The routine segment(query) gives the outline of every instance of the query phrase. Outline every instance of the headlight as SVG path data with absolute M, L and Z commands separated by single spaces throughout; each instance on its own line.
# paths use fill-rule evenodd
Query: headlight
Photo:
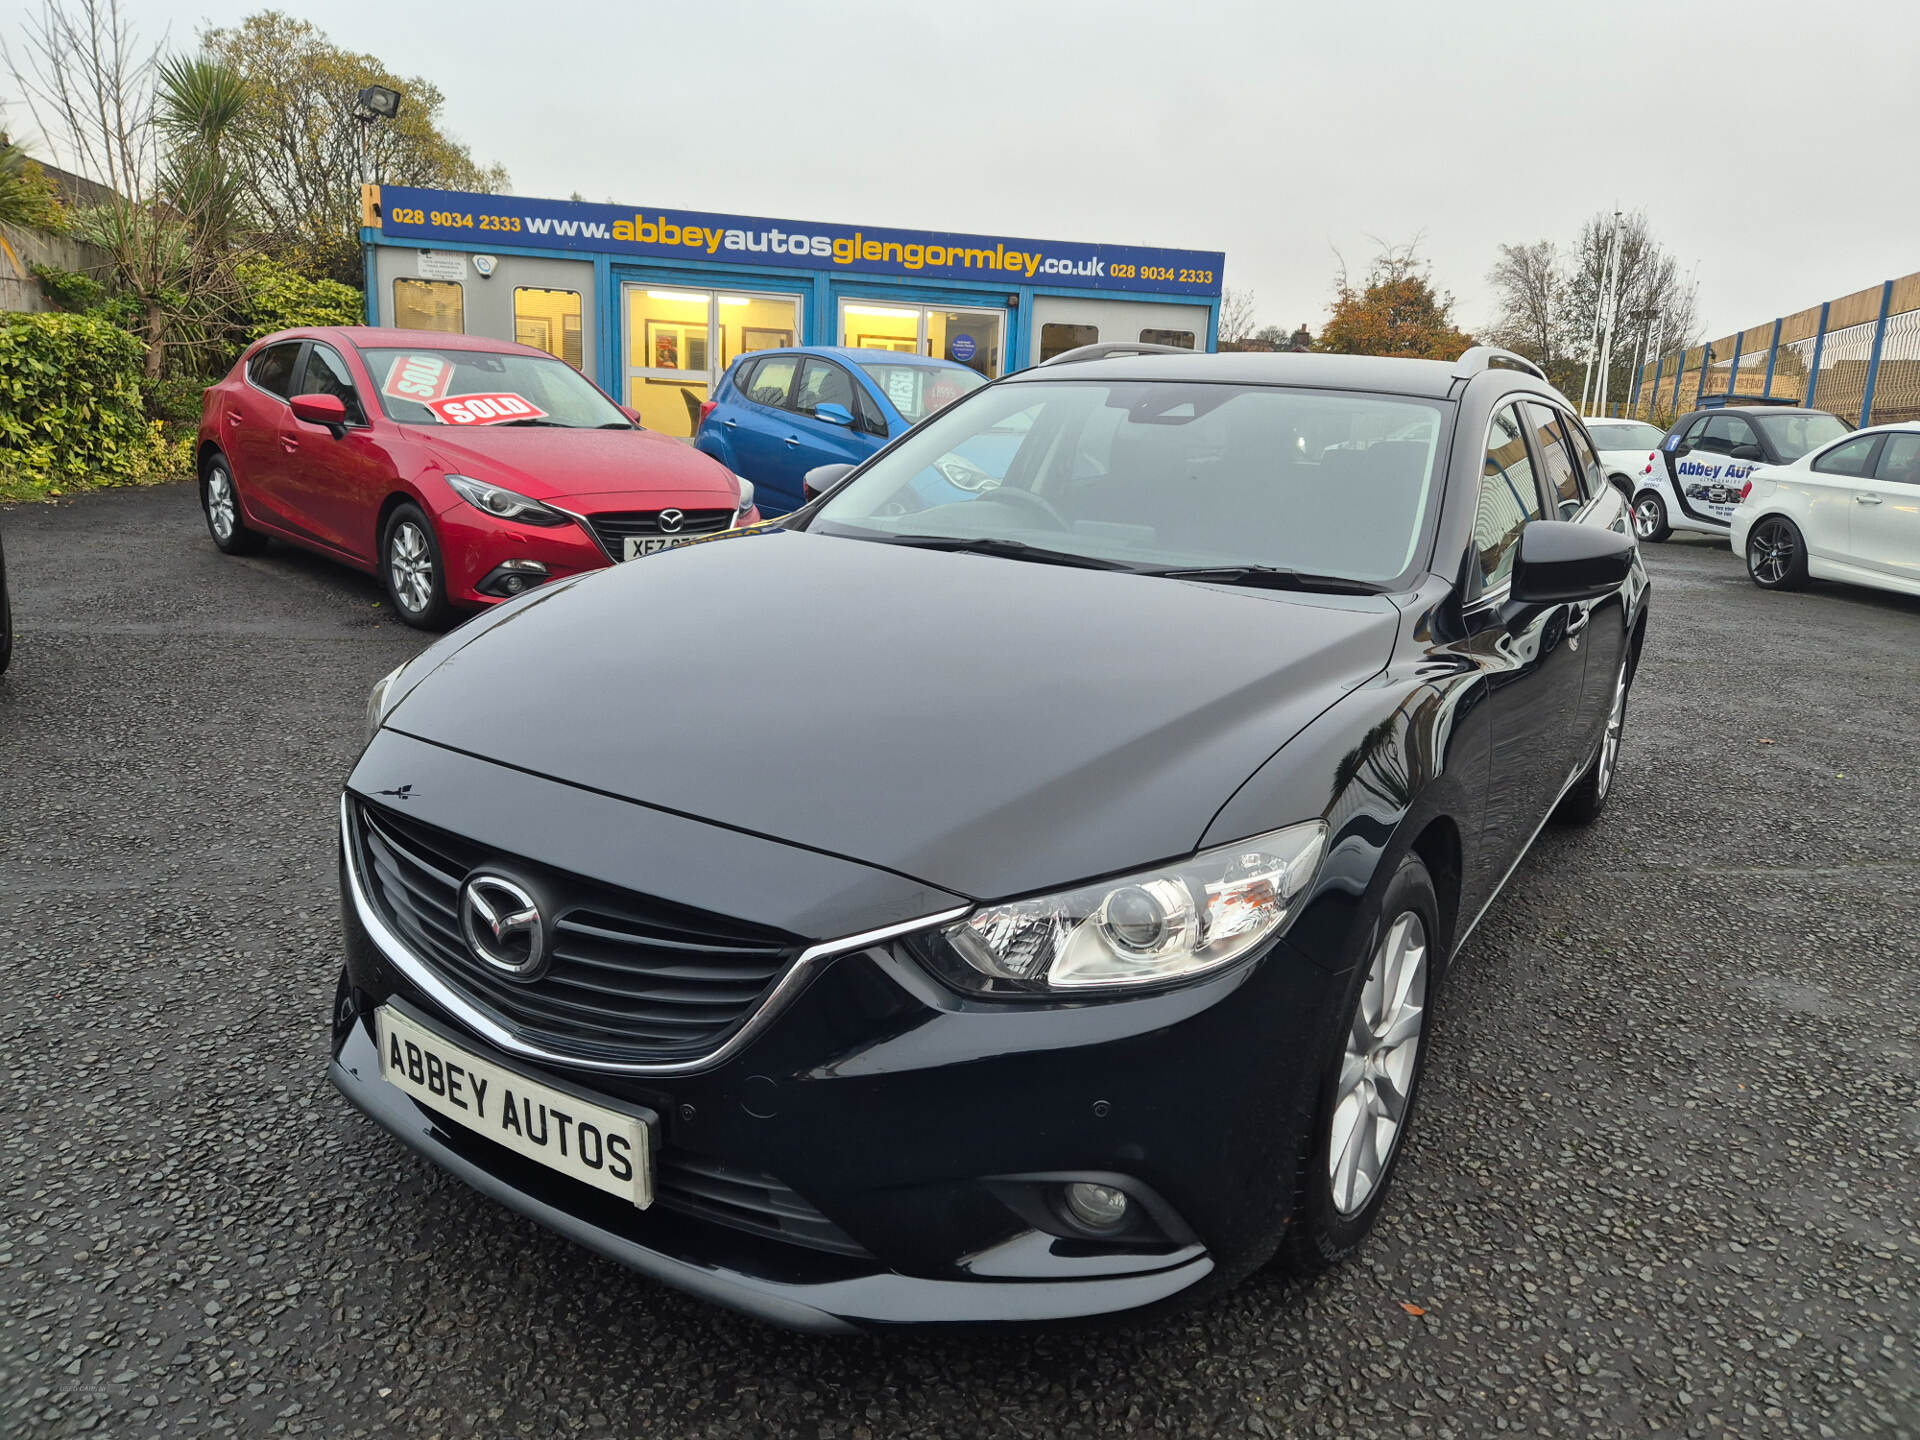
M 755 490 L 752 482 L 736 474 L 734 477 L 739 487 L 739 496 L 735 519 L 736 525 L 755 505 Z
M 922 948 L 949 979 L 966 988 L 991 993 L 1030 994 L 1150 985 L 1189 978 L 1223 967 L 1285 930 L 1318 869 L 1325 849 L 1326 825 L 1316 820 L 1208 851 L 1186 862 L 1046 896 L 983 907 L 924 941 Z
M 370 691 L 366 707 L 365 730 L 365 739 L 370 742 L 392 707 L 389 698 L 394 684 L 409 662 L 403 662 L 376 682 Z
M 569 517 L 541 503 L 512 491 L 461 475 L 449 474 L 445 478 L 451 487 L 468 503 L 491 516 L 537 526 L 552 527 L 571 523 Z

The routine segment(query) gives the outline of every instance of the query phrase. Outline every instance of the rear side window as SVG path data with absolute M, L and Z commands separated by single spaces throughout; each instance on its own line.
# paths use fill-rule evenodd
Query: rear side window
M 288 342 L 267 347 L 258 352 L 249 360 L 247 372 L 249 380 L 257 387 L 285 399 L 291 390 L 294 363 L 298 356 L 301 342 Z
M 1560 415 L 1549 406 L 1527 401 L 1523 407 L 1535 438 L 1535 445 L 1548 490 L 1558 505 L 1560 518 L 1567 518 L 1578 511 L 1583 501 L 1573 456 L 1563 433 Z
M 777 408 L 785 408 L 799 362 L 797 357 L 790 355 L 780 355 L 761 360 L 747 378 L 744 385 L 746 396 L 752 402 Z
M 1195 348 L 1195 332 L 1186 330 L 1180 330 L 1147 328 L 1140 331 L 1139 340 L 1143 343 L 1159 344 L 1188 349 Z
M 1507 582 L 1515 560 L 1520 532 L 1530 520 L 1543 518 L 1543 509 L 1520 419 L 1513 405 L 1502 406 L 1490 421 L 1473 540 L 1479 558 L 1480 594 Z
M 1582 479 L 1582 488 L 1589 499 L 1600 492 L 1606 481 L 1606 474 L 1595 450 L 1580 426 L 1562 413 L 1562 425 Z
M 1920 487 L 1920 433 L 1895 433 L 1888 435 L 1877 469 L 1878 479 Z
M 1874 457 L 1883 437 L 1877 434 L 1861 435 L 1834 447 L 1816 458 L 1811 465 L 1812 471 L 1858 478 L 1872 474 Z

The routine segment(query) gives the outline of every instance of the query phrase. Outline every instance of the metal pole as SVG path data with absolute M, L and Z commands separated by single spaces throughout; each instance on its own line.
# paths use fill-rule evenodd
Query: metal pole
M 1802 403 L 1805 408 L 1813 408 L 1831 302 L 1823 302 L 1820 316 L 1811 365 L 1804 397 Z
M 1614 244 L 1617 239 L 1619 211 L 1615 211 L 1614 225 L 1604 254 L 1602 270 L 1596 295 L 1596 302 L 1587 358 L 1583 373 L 1583 384 L 1580 408 L 1581 415 L 1588 414 L 1595 360 L 1600 342 L 1602 318 L 1608 281 L 1611 271 Z
M 1736 347 L 1732 358 L 1727 389 L 1727 393 L 1730 398 L 1735 393 L 1744 337 L 1744 331 L 1736 334 Z
M 1890 279 L 1884 283 L 1881 303 L 1865 379 L 1863 398 L 1858 427 L 1863 428 L 1870 424 L 1872 407 L 1885 334 L 1887 327 L 1894 282 Z
M 1601 344 L 1598 392 L 1598 413 L 1605 415 L 1610 389 L 1610 374 L 1613 338 L 1617 323 L 1618 290 L 1622 257 L 1619 239 L 1620 211 L 1615 211 L 1615 238 L 1613 259 L 1605 300 L 1605 323 Z
M 1773 330 L 1769 351 L 1768 362 L 1763 391 L 1763 398 L 1771 398 L 1773 382 L 1777 362 L 1783 318 L 1777 318 Z

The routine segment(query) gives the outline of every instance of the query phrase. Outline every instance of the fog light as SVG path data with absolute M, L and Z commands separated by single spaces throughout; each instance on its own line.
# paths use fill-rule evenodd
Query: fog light
M 1113 1187 L 1087 1182 L 1073 1182 L 1064 1188 L 1065 1205 L 1073 1218 L 1090 1229 L 1110 1230 L 1124 1223 L 1129 1213 L 1129 1198 L 1123 1191 Z
M 526 588 L 526 579 L 519 575 L 509 575 L 504 582 L 504 587 L 508 594 L 519 594 Z

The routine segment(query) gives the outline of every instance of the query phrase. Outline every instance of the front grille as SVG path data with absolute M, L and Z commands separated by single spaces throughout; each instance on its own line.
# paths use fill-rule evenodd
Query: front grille
M 603 547 L 616 558 L 622 554 L 624 541 L 631 537 L 693 536 L 724 531 L 732 524 L 735 510 L 686 510 L 679 528 L 669 531 L 661 528 L 659 512 L 628 512 L 593 514 L 586 517 Z
M 363 876 L 382 917 L 449 985 L 523 1039 L 563 1056 L 630 1062 L 666 1062 L 697 1058 L 714 1050 L 750 1016 L 799 951 L 799 944 L 778 933 L 511 860 L 513 870 L 538 880 L 553 899 L 551 965 L 533 982 L 514 981 L 472 956 L 462 937 L 457 907 L 461 884 L 478 864 L 502 858 L 475 844 L 363 802 L 358 807 Z
M 815 1249 L 853 1256 L 865 1256 L 867 1251 L 802 1197 L 771 1176 L 746 1171 L 683 1152 L 668 1151 L 661 1156 L 655 1179 L 655 1202 L 663 1208 L 725 1226 Z

